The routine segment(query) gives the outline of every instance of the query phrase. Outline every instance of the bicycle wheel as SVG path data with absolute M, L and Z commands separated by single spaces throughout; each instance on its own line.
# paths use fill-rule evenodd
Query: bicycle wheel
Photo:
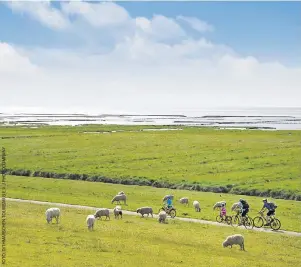
M 254 227 L 252 218 L 248 217 L 246 217 L 244 221 L 244 225 L 246 229 L 253 229 L 253 227 Z
M 176 215 L 176 210 L 172 209 L 169 214 L 171 217 L 172 218 L 174 218 Z
M 216 220 L 219 224 L 220 223 L 223 221 L 223 217 L 222 217 L 219 215 L 217 215 Z
M 274 218 L 272 222 L 271 220 L 270 227 L 274 230 L 279 230 L 281 226 L 281 224 L 280 220 L 279 220 L 275 218 L 275 220 Z
M 232 217 L 230 216 L 226 216 L 226 222 L 228 225 L 232 225 Z
M 253 223 L 256 228 L 260 228 L 263 227 L 264 223 L 264 221 L 262 217 L 258 216 L 253 219 Z
M 232 224 L 236 226 L 237 228 L 241 222 L 240 216 L 236 215 L 235 214 L 232 218 Z

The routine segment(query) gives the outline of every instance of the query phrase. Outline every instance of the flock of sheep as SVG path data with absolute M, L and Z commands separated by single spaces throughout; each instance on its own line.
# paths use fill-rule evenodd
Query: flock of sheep
M 87 226 L 90 231 L 94 229 L 95 220 L 104 217 L 108 218 L 110 221 L 110 214 L 109 209 L 105 208 L 101 208 L 95 211 L 95 215 L 91 214 L 87 216 L 86 221 Z M 232 235 L 227 237 L 225 241 L 222 244 L 223 247 L 227 247 L 229 246 L 232 248 L 233 245 L 239 245 L 241 250 L 245 250 L 244 247 L 244 238 L 241 234 Z M 57 224 L 59 222 L 60 214 L 60 208 L 48 208 L 45 214 L 47 223 L 52 222 L 52 218 L 56 219 Z M 126 203 L 127 198 L 124 192 L 120 191 L 112 200 L 111 203 L 118 202 L 116 203 L 120 204 L 120 201 L 123 201 L 124 205 L 128 205 Z M 136 210 L 136 212 L 141 214 L 142 217 L 151 215 L 153 218 L 153 209 L 150 207 L 141 207 Z M 113 209 L 113 213 L 116 219 L 122 218 L 122 206 L 118 205 Z M 165 211 L 160 211 L 158 215 L 158 223 L 167 223 L 167 215 Z M 197 200 L 193 201 L 193 206 L 196 212 L 200 212 L 201 210 L 200 204 Z M 225 200 L 215 203 L 212 209 L 216 209 L 222 207 L 222 204 L 226 204 Z M 179 203 L 189 206 L 189 201 L 187 197 L 184 197 L 179 200 Z M 174 199 L 174 195 L 166 195 L 163 199 L 164 202 L 168 198 Z M 238 207 L 238 203 L 234 203 L 231 208 L 232 211 Z

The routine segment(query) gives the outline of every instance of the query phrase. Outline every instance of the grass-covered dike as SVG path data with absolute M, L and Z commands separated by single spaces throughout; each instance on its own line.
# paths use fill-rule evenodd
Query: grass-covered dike
M 254 196 L 271 197 L 277 199 L 281 199 L 301 201 L 301 194 L 296 193 L 283 190 L 278 190 L 268 189 L 265 191 L 255 189 L 241 188 L 235 188 L 231 185 L 223 186 L 203 186 L 197 183 L 190 184 L 185 182 L 177 184 L 164 181 L 157 181 L 152 179 L 148 180 L 147 178 L 112 178 L 101 176 L 84 174 L 56 173 L 39 171 L 21 170 L 7 170 L 6 174 L 18 176 L 37 177 L 48 178 L 63 179 L 78 180 L 94 182 L 129 185 L 150 186 L 158 188 L 180 189 L 205 192 L 222 193 L 228 193 L 242 195 Z

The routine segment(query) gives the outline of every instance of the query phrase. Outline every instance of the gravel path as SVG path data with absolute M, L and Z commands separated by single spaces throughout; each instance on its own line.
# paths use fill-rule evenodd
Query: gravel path
M 28 200 L 11 198 L 6 198 L 6 201 L 19 202 L 36 204 L 41 205 L 48 205 L 66 207 L 71 208 L 82 209 L 91 210 L 95 210 L 99 208 L 95 207 L 79 205 L 67 204 L 62 203 L 48 202 L 32 200 Z M 278 234 L 285 234 L 285 235 L 301 237 L 301 233 L 299 232 L 287 231 L 282 230 L 274 231 L 272 229 L 268 228 L 253 228 L 254 232 L 255 231 Z M 229 227 L 233 227 L 231 226 L 211 221 L 189 218 L 175 217 L 174 220 L 178 220 L 183 221 L 196 223 L 213 225 L 218 226 Z M 123 210 L 123 213 L 128 215 L 137 216 L 137 212 Z M 154 218 L 157 218 L 158 216 L 154 214 Z M 114 210 L 110 209 L 108 209 L 112 212 Z M 241 229 L 245 229 L 242 225 Z

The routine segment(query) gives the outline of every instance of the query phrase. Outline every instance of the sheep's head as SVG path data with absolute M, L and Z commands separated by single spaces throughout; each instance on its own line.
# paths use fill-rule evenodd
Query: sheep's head
M 228 243 L 226 239 L 222 244 L 225 249 L 226 246 L 227 248 L 229 244 Z

